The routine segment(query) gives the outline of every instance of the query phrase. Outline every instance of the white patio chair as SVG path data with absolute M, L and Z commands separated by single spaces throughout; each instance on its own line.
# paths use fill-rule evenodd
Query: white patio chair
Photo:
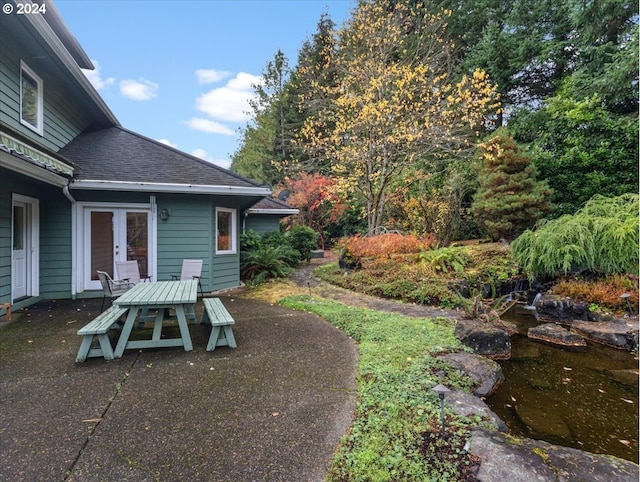
M 109 297 L 111 301 L 124 293 L 133 287 L 135 283 L 125 280 L 113 280 L 109 274 L 103 271 L 97 271 L 97 274 L 102 286 L 103 292 L 103 296 L 101 308 L 101 312 L 103 311 L 105 299 Z
M 137 284 L 143 281 L 150 281 L 150 277 L 141 277 L 139 269 L 138 261 L 134 260 L 127 261 L 117 261 L 115 262 L 118 280 L 127 280 L 132 283 Z
M 203 292 L 201 282 L 201 273 L 203 264 L 203 260 L 184 259 L 182 265 L 181 275 L 172 275 L 172 280 L 197 280 L 200 293 L 201 296 L 203 296 Z

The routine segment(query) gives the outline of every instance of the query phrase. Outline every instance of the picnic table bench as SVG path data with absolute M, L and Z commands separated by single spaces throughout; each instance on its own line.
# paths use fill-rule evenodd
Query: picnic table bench
M 204 307 L 201 319 L 201 324 L 211 324 L 212 328 L 206 351 L 214 351 L 217 346 L 228 346 L 233 349 L 237 347 L 231 326 L 236 322 L 223 305 L 222 301 L 218 298 L 202 298 Z
M 104 356 L 105 359 L 110 360 L 114 358 L 114 352 L 109 338 L 108 333 L 112 326 L 117 323 L 128 310 L 127 308 L 121 308 L 116 306 L 112 306 L 97 317 L 78 331 L 77 334 L 83 337 L 75 362 L 81 362 L 85 361 L 87 357 L 97 357 Z M 95 337 L 98 341 L 98 347 L 91 348 Z

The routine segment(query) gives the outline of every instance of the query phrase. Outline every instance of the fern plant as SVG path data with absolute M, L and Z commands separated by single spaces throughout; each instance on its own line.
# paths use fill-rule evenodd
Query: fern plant
M 446 247 L 439 249 L 421 252 L 418 258 L 420 262 L 425 263 L 433 267 L 436 271 L 462 273 L 467 265 L 471 262 L 471 258 L 466 250 L 454 247 Z
M 257 284 L 261 283 L 270 278 L 286 277 L 293 269 L 287 262 L 287 258 L 288 254 L 287 249 L 281 246 L 261 246 L 251 251 L 242 252 L 241 267 L 242 278 Z

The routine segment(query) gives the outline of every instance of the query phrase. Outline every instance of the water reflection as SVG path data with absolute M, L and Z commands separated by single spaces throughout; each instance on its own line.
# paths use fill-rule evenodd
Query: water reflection
M 638 359 L 628 352 L 591 344 L 581 348 L 562 348 L 529 339 L 525 336 L 515 335 L 512 339 L 512 359 L 501 363 L 506 380 L 495 393 L 485 400 L 491 408 L 509 427 L 512 434 L 538 439 L 595 453 L 609 454 L 638 463 L 638 409 Z M 518 320 L 520 333 L 526 333 L 527 325 L 532 326 L 529 320 Z

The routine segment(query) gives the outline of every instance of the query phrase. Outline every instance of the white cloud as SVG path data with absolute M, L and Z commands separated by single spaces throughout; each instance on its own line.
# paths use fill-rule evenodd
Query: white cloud
M 193 118 L 186 122 L 186 123 L 190 129 L 206 132 L 206 133 L 219 134 L 231 136 L 235 135 L 234 131 L 228 127 L 218 122 L 213 121 L 208 119 L 200 118 Z
M 159 88 L 159 84 L 158 84 L 142 78 L 138 80 L 125 79 L 120 82 L 120 92 L 123 96 L 135 101 L 146 101 L 157 97 L 157 92 Z
M 226 169 L 230 167 L 230 160 L 215 159 L 208 154 L 204 149 L 199 149 L 199 148 L 192 151 L 192 155 L 199 158 L 211 163 L 215 164 Z
M 156 141 L 166 145 L 176 149 L 178 148 L 178 145 L 166 139 L 159 139 Z
M 223 87 L 213 89 L 206 93 L 200 96 L 196 100 L 196 108 L 214 118 L 222 121 L 235 122 L 242 122 L 247 121 L 250 117 L 248 113 L 250 109 L 248 102 L 254 95 L 252 85 L 259 83 L 261 81 L 261 77 L 241 72 L 233 78 Z
M 82 69 L 83 72 L 93 86 L 96 90 L 100 90 L 110 86 L 115 83 L 115 77 L 102 78 L 100 65 L 98 60 L 90 59 L 94 66 L 94 70 L 88 70 Z
M 232 74 L 230 72 L 222 71 L 218 71 L 211 69 L 199 69 L 195 71 L 195 74 L 199 84 L 208 84 L 218 82 L 223 79 L 227 77 Z

